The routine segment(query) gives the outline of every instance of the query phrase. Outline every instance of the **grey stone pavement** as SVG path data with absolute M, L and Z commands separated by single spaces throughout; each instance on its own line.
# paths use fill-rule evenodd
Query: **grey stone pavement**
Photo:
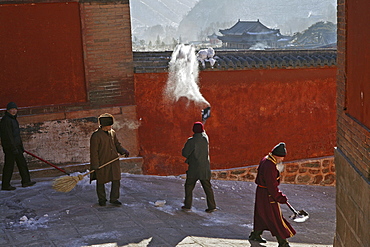
M 34 187 L 22 188 L 19 181 L 13 181 L 12 185 L 18 188 L 14 191 L 0 191 L 0 246 L 15 247 L 38 246 L 76 247 L 85 246 L 102 246 L 107 247 L 120 246 L 189 246 L 193 247 L 204 246 L 236 246 L 267 247 L 278 246 L 275 238 L 267 231 L 262 234 L 268 241 L 265 245 L 246 240 L 253 226 L 253 213 L 256 184 L 249 182 L 212 180 L 216 202 L 220 210 L 210 214 L 205 212 L 206 205 L 205 196 L 199 182 L 194 191 L 193 208 L 191 212 L 181 212 L 184 179 L 172 176 L 166 177 L 122 174 L 121 187 L 121 207 L 108 206 L 104 207 L 98 206 L 95 191 L 95 183 L 90 184 L 86 176 L 71 192 L 65 193 L 54 191 L 51 186 L 54 178 L 36 178 L 37 183 Z M 289 220 L 298 233 L 289 240 L 292 247 L 317 247 L 332 246 L 335 230 L 335 187 L 281 184 L 280 188 L 288 197 L 292 205 L 298 210 L 303 209 L 310 213 L 310 217 L 306 222 L 300 223 Z M 286 205 L 281 205 L 282 211 L 286 219 L 292 214 Z M 166 200 L 164 206 L 155 206 L 160 200 Z

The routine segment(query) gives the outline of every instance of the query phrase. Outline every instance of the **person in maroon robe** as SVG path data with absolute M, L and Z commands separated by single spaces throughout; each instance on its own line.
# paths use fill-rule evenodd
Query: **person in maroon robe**
M 286 204 L 288 198 L 279 190 L 278 186 L 280 183 L 280 173 L 276 165 L 282 162 L 287 153 L 286 150 L 285 143 L 281 142 L 274 147 L 271 152 L 260 161 L 257 176 L 255 181 L 257 185 L 255 198 L 254 219 L 254 225 L 253 230 L 249 236 L 249 240 L 253 240 L 262 243 L 266 243 L 266 240 L 261 237 L 264 230 L 270 231 L 272 235 L 276 237 L 279 243 L 278 247 L 289 247 L 289 243 L 286 239 L 295 235 L 295 231 L 287 220 L 283 216 L 280 208 L 280 204 Z

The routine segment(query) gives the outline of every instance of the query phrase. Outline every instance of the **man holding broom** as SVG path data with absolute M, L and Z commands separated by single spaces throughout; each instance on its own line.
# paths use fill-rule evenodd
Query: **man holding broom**
M 32 186 L 37 182 L 31 181 L 30 175 L 26 160 L 23 155 L 24 150 L 23 143 L 21 138 L 19 124 L 17 118 L 18 106 L 13 102 L 9 102 L 7 105 L 7 110 L 0 123 L 0 129 L 1 141 L 3 149 L 5 156 L 2 178 L 2 185 L 1 189 L 9 191 L 17 189 L 10 185 L 11 180 L 14 168 L 14 163 L 16 163 L 18 168 L 21 179 L 22 187 L 27 187 Z
M 122 204 L 119 200 L 120 192 L 120 186 L 121 172 L 118 158 L 118 153 L 127 157 L 129 156 L 129 152 L 122 147 L 116 136 L 116 134 L 112 127 L 114 120 L 113 115 L 106 113 L 99 116 L 98 121 L 100 126 L 92 135 L 90 139 L 90 169 L 95 170 L 92 174 L 90 178 L 91 181 L 96 179 L 96 189 L 98 200 L 100 206 L 106 206 L 106 198 L 105 183 L 111 182 L 110 201 L 109 201 L 112 205 L 119 206 Z M 99 167 L 108 162 L 115 159 L 117 160 L 99 170 Z

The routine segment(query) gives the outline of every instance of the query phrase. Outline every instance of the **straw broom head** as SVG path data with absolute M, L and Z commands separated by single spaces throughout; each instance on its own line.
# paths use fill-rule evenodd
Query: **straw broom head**
M 55 179 L 52 186 L 56 191 L 64 192 L 68 192 L 72 190 L 77 184 L 82 179 L 89 174 L 90 174 L 96 171 L 95 170 L 91 170 L 91 171 L 83 175 L 73 176 L 65 176 Z M 119 159 L 121 157 L 119 156 L 97 168 L 100 169 L 106 166 Z
M 54 180 L 52 187 L 57 191 L 62 192 L 68 192 L 72 190 L 77 184 L 78 182 L 84 178 L 84 175 L 79 175 L 77 176 L 66 176 L 60 177 Z

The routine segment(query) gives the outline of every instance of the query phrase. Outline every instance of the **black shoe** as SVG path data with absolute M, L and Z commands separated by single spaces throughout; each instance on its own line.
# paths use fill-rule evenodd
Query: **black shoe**
M 2 190 L 11 191 L 16 189 L 16 188 L 12 186 L 7 186 L 9 187 L 2 187 L 1 191 Z
M 206 209 L 205 212 L 210 213 L 217 211 L 217 208 L 213 208 L 215 209 Z
M 279 244 L 278 247 L 290 247 L 289 242 L 285 239 L 281 238 L 280 236 L 276 236 L 277 239 Z
M 192 211 L 191 210 L 191 209 L 184 206 L 181 207 L 181 209 L 186 212 Z
M 123 204 L 119 201 L 118 200 L 111 202 L 110 200 L 110 203 L 115 206 L 120 206 Z
M 248 240 L 256 241 L 260 243 L 265 243 L 267 242 L 266 239 L 262 238 L 261 235 L 256 234 L 255 232 L 251 232 L 250 236 L 249 236 Z M 278 246 L 280 247 L 280 245 Z
M 106 206 L 106 201 L 99 201 L 99 206 Z
M 289 243 L 287 241 L 283 243 L 279 243 L 278 247 L 290 247 Z
M 28 187 L 32 186 L 36 184 L 36 182 L 31 182 L 30 180 L 30 182 L 22 184 L 22 187 Z

